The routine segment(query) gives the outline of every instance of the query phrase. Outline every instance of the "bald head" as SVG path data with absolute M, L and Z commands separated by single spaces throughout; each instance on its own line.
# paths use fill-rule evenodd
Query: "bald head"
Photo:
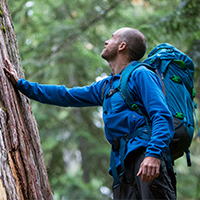
M 130 61 L 135 60 L 140 60 L 144 55 L 146 51 L 147 44 L 146 43 L 146 39 L 144 35 L 139 31 L 137 29 L 129 28 L 120 28 L 122 29 L 118 29 L 116 32 L 119 36 L 120 43 L 121 42 L 126 42 L 128 52 Z

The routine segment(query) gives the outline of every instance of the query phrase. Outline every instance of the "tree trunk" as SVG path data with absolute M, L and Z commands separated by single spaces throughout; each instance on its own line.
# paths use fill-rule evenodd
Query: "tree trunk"
M 22 200 L 26 199 L 30 200 L 35 199 L 39 200 L 42 199 L 49 200 L 53 199 L 50 185 L 49 184 L 48 177 L 44 162 L 37 125 L 31 109 L 29 100 L 23 95 L 14 89 L 12 85 L 4 74 L 3 67 L 7 67 L 5 60 L 6 58 L 10 60 L 12 64 L 17 71 L 20 78 L 23 77 L 17 43 L 10 14 L 6 0 L 1 0 L 0 11 L 0 200 Z

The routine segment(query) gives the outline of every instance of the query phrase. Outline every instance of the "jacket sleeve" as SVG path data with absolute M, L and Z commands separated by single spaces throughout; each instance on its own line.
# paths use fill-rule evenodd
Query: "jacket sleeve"
M 149 117 L 152 124 L 152 134 L 146 152 L 146 156 L 152 156 L 158 158 L 160 158 L 169 146 L 174 134 L 173 118 L 171 113 L 168 108 L 165 97 L 162 91 L 162 87 L 161 82 L 158 76 L 153 72 L 145 68 L 135 70 L 134 76 L 132 76 L 132 80 L 135 81 L 135 88 L 131 91 L 133 95 L 136 95 L 140 100 Z
M 42 103 L 50 104 L 55 105 L 67 107 L 71 106 L 72 107 L 77 107 L 94 106 L 98 106 L 102 104 L 101 99 L 101 93 L 103 85 L 103 81 L 95 82 L 92 85 L 83 87 L 76 87 L 69 89 L 64 86 L 50 85 L 43 85 L 36 83 L 31 83 L 28 81 L 24 79 L 20 79 L 17 84 L 17 89 L 25 95 L 31 99 L 38 101 Z

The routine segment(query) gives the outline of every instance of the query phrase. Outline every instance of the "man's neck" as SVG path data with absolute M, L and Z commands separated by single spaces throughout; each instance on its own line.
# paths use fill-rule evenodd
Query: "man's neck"
M 126 66 L 130 63 L 128 61 L 124 62 L 115 61 L 111 61 L 110 63 L 109 61 L 109 64 L 113 73 L 113 75 L 117 75 L 119 73 L 126 67 L 128 67 Z

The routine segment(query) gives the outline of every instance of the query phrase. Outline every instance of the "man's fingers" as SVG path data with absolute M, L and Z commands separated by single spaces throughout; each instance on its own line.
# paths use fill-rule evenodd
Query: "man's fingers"
M 6 67 L 5 67 L 3 67 L 3 69 L 7 76 L 8 75 L 11 73 Z
M 147 172 L 147 168 L 148 167 L 144 166 L 142 172 L 142 181 L 144 182 L 146 179 Z
M 160 168 L 157 167 L 156 169 L 156 173 L 155 178 L 157 178 L 159 176 L 160 172 Z
M 154 168 L 150 166 L 148 166 L 147 169 L 146 182 L 149 183 L 152 179 L 153 177 L 154 179 L 155 173 L 155 168 Z
M 142 174 L 142 169 L 140 168 L 137 174 L 137 178 L 138 177 Z
M 11 74 L 13 70 L 13 68 L 9 60 L 7 58 L 6 61 L 8 68 L 5 67 L 3 68 L 7 76 L 11 75 Z
M 154 167 L 149 167 L 148 169 L 146 181 L 148 183 L 152 181 L 153 181 L 153 179 L 157 177 L 156 174 L 156 168 Z
M 154 177 L 156 176 L 156 170 L 157 168 L 156 167 L 152 167 L 151 172 L 151 176 Z
M 153 181 L 153 179 L 158 177 L 159 176 L 159 172 L 157 175 L 156 170 L 156 168 L 152 167 L 144 167 L 141 173 L 142 175 L 142 181 L 145 182 L 146 181 L 148 183 L 152 181 Z
M 6 58 L 6 62 L 8 66 L 9 70 L 13 69 L 12 68 L 12 66 L 9 60 L 7 59 Z
M 4 67 L 3 69 L 5 73 L 8 78 L 11 78 L 12 74 L 13 75 L 11 71 L 10 71 L 6 68 Z
M 9 68 L 9 69 L 5 67 L 3 67 L 4 70 L 7 76 L 8 75 L 15 76 L 16 72 L 16 71 L 12 66 L 12 64 Z
M 141 164 L 137 175 L 138 176 L 142 175 L 143 176 L 141 178 L 144 183 L 146 181 L 148 183 L 152 181 L 153 181 L 153 179 L 158 177 L 159 176 L 160 166 L 160 160 L 156 158 L 152 157 L 146 157 Z
M 6 75 L 10 80 L 14 86 L 16 86 L 19 79 L 16 71 L 12 66 L 9 60 L 6 59 L 7 65 L 8 63 L 8 68 L 5 67 L 3 68 Z

